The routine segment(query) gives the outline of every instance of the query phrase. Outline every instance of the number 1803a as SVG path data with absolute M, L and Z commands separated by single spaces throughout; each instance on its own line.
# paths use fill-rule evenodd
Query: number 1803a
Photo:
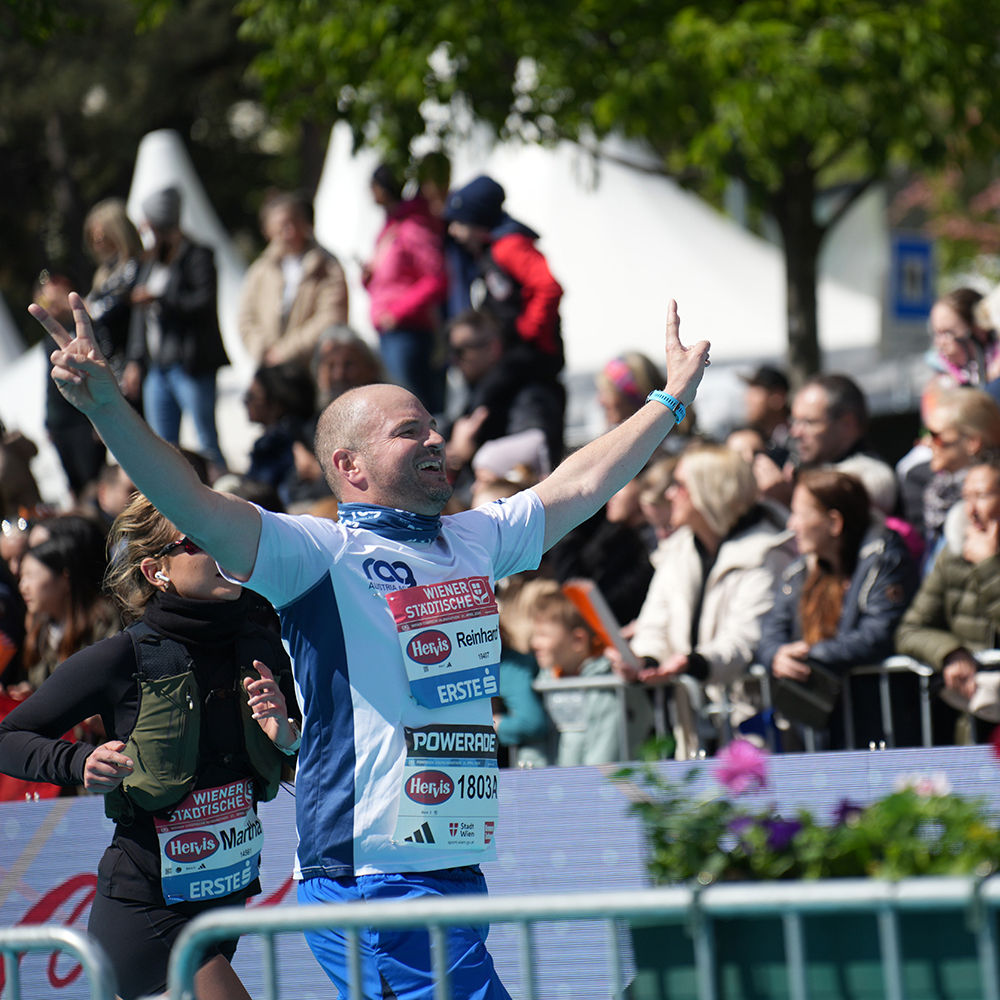
M 496 775 L 463 775 L 458 778 L 459 797 L 469 799 L 491 799 L 497 797 L 498 779 Z

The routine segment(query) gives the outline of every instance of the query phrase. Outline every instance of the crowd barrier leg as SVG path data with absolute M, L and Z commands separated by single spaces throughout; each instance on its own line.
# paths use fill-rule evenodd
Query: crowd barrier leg
M 90 1000 L 115 1000 L 117 993 L 117 980 L 112 966 L 103 949 L 83 932 L 62 925 L 45 924 L 41 925 L 0 928 L 0 953 L 3 957 L 5 976 L 5 992 L 9 988 L 8 1000 L 22 1000 L 18 955 L 29 952 L 69 951 L 81 962 L 89 987 Z

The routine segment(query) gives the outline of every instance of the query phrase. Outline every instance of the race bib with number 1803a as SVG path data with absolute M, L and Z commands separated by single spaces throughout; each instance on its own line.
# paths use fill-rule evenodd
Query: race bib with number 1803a
M 445 582 L 411 587 L 386 595 L 395 622 L 412 695 L 418 704 L 431 709 L 498 695 L 499 662 L 501 650 L 498 609 L 488 577 L 468 577 Z

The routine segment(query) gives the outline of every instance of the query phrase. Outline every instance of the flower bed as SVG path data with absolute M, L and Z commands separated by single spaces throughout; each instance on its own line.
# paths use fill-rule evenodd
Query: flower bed
M 687 770 L 679 781 L 668 780 L 662 765 L 642 765 L 619 770 L 615 779 L 625 784 L 648 835 L 650 875 L 657 884 L 684 882 L 704 886 L 727 881 L 873 877 L 897 880 L 914 876 L 990 876 L 1000 860 L 1000 836 L 986 801 L 954 794 L 944 773 L 898 776 L 891 791 L 864 805 L 844 797 L 831 815 L 818 819 L 804 807 L 782 814 L 760 797 L 769 791 L 768 756 L 746 741 L 734 741 L 713 760 Z M 902 914 L 899 921 L 902 975 L 908 1000 L 978 1000 L 983 994 L 976 943 L 971 927 L 955 911 Z M 829 1000 L 875 1000 L 885 996 L 877 924 L 874 914 L 827 914 L 807 916 L 803 922 L 808 997 Z M 720 1000 L 781 1000 L 789 995 L 781 919 L 717 919 L 714 926 L 716 989 Z M 632 928 L 638 974 L 629 994 L 636 1000 L 680 1000 L 698 997 L 692 941 L 684 929 L 674 926 Z M 712 770 L 716 791 L 694 795 L 705 770 Z

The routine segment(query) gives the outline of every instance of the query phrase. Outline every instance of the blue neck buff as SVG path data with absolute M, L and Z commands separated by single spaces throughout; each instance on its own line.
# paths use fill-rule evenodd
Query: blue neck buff
M 361 503 L 344 503 L 339 505 L 339 522 L 347 527 L 370 530 L 383 537 L 394 541 L 405 542 L 431 543 L 436 540 L 441 528 L 441 518 L 437 516 L 425 516 L 406 511 Z

